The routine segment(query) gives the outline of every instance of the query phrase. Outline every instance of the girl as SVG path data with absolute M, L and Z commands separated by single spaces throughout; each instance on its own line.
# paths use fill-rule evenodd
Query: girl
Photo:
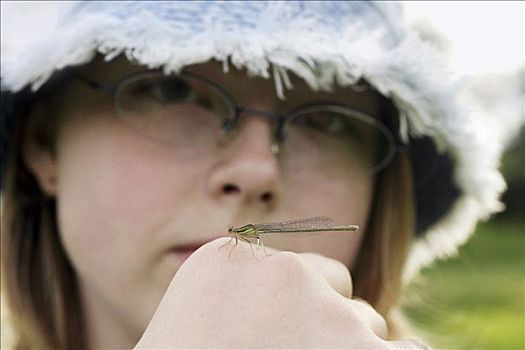
M 503 181 L 496 169 L 498 154 L 482 138 L 482 134 L 456 101 L 454 87 L 440 66 L 439 55 L 403 25 L 397 4 L 358 2 L 82 2 L 67 9 L 53 34 L 19 55 L 2 60 L 2 112 L 6 160 L 3 169 L 2 257 L 3 297 L 8 305 L 18 348 L 37 349 L 167 348 L 334 347 L 381 349 L 413 349 L 425 347 L 404 334 L 396 315 L 396 304 L 405 282 L 432 259 L 450 254 L 465 240 L 478 219 L 498 210 Z M 263 237 L 268 255 L 244 242 L 233 246 L 225 236 L 229 227 L 262 222 L 276 222 L 319 216 L 331 217 L 336 224 L 357 224 L 357 233 Z

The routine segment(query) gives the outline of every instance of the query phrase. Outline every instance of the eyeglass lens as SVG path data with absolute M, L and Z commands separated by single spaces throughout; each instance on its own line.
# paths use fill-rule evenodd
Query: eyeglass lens
M 230 96 L 215 84 L 197 76 L 185 74 L 178 76 L 166 76 L 159 72 L 149 72 L 130 77 L 123 81 L 118 88 L 115 95 L 117 108 L 121 117 L 132 127 L 147 138 L 169 145 L 207 149 L 217 148 L 217 142 L 224 134 L 224 124 L 235 116 L 236 107 Z M 344 106 L 318 105 L 297 110 L 285 117 L 284 140 L 280 146 L 281 156 L 297 167 L 306 166 L 340 167 L 371 170 L 382 164 L 389 157 L 394 146 L 392 137 L 383 125 L 374 119 Z

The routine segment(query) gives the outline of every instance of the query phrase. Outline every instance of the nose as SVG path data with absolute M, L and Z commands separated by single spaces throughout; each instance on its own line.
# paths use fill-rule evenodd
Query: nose
M 272 151 L 271 125 L 266 118 L 248 115 L 242 118 L 228 143 L 222 148 L 220 156 L 209 178 L 209 190 L 212 196 L 217 199 L 236 199 L 239 203 L 262 206 L 268 208 L 274 204 L 277 196 L 277 185 L 279 174 L 279 167 L 278 160 Z

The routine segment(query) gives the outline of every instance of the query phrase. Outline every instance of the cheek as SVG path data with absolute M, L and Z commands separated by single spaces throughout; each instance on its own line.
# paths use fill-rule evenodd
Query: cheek
M 328 215 L 341 223 L 348 222 L 362 226 L 366 223 L 374 185 L 374 177 L 364 170 L 356 168 L 352 162 L 332 162 L 311 146 L 308 152 L 297 152 L 294 161 L 283 160 L 281 166 L 283 170 L 286 206 L 297 207 L 296 201 L 300 207 L 298 213 L 309 213 L 313 216 Z M 293 154 L 290 154 L 288 159 L 293 159 Z
M 142 139 L 129 130 L 106 123 L 93 121 L 88 125 L 65 130 L 59 146 L 59 178 L 58 207 L 60 231 L 66 250 L 79 274 L 99 284 L 108 283 L 136 284 L 142 282 L 165 283 L 165 277 L 155 276 L 151 271 L 157 257 L 166 242 L 165 232 L 177 211 L 197 188 L 191 185 L 203 172 L 196 166 L 188 165 L 194 155 L 175 153 L 170 149 Z
M 286 191 L 282 205 L 286 208 L 294 208 L 294 213 L 290 213 L 290 217 L 297 218 L 308 216 L 330 216 L 338 225 L 357 224 L 361 228 L 356 232 L 334 232 L 317 235 L 308 234 L 298 237 L 270 237 L 264 241 L 273 246 L 277 248 L 299 252 L 315 252 L 338 260 L 351 267 L 357 254 L 362 238 L 366 232 L 366 225 L 370 208 L 374 185 L 374 177 L 360 172 L 353 172 L 347 169 L 340 169 L 336 171 L 329 169 L 322 171 L 318 169 L 304 169 L 303 171 L 287 174 L 285 184 Z

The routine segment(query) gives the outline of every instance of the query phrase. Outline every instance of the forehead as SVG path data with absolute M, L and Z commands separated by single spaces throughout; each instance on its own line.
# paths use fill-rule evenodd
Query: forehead
M 277 97 L 274 77 L 268 79 L 249 75 L 246 70 L 237 69 L 230 64 L 225 74 L 222 62 L 210 61 L 205 63 L 187 66 L 184 70 L 201 76 L 213 81 L 225 89 L 239 105 L 264 108 L 269 108 L 282 112 L 307 104 L 321 103 L 340 104 L 346 105 L 372 116 L 379 117 L 383 110 L 386 98 L 365 83 L 361 83 L 353 87 L 334 87 L 332 91 L 315 91 L 309 87 L 305 81 L 292 72 L 288 72 L 288 76 L 292 85 L 292 89 L 283 88 L 285 99 L 281 100 Z M 133 64 L 122 56 L 110 62 L 104 62 L 99 56 L 92 63 L 82 68 L 82 72 L 92 79 L 102 83 L 114 83 L 134 73 L 146 70 L 144 66 Z

